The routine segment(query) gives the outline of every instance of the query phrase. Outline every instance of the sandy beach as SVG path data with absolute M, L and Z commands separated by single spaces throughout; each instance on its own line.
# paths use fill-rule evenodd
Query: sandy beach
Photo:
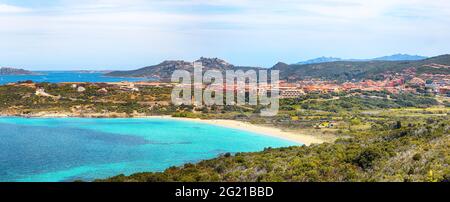
M 167 116 L 148 116 L 143 118 L 149 118 L 168 119 L 195 122 L 210 124 L 219 126 L 241 130 L 255 133 L 263 135 L 266 135 L 283 139 L 291 141 L 302 144 L 308 146 L 312 144 L 318 144 L 326 142 L 321 138 L 303 134 L 292 132 L 284 131 L 281 129 L 272 127 L 256 125 L 249 123 L 239 121 L 231 120 L 208 120 L 202 119 L 182 118 Z
M 290 131 L 285 131 L 282 129 L 268 126 L 258 125 L 253 124 L 240 121 L 233 120 L 213 119 L 203 119 L 183 118 L 168 116 L 136 116 L 133 118 L 148 118 L 169 119 L 181 121 L 185 121 L 196 122 L 215 125 L 223 127 L 231 128 L 250 132 L 279 138 L 294 142 L 308 146 L 312 144 L 318 144 L 326 142 L 323 138 L 309 135 L 302 134 L 298 132 Z M 66 118 L 73 117 L 96 118 L 107 118 L 111 117 L 111 114 L 106 115 L 104 114 L 86 114 L 82 116 L 78 114 L 65 113 L 57 112 L 54 113 L 50 112 L 40 112 L 25 117 L 32 118 Z M 16 116 L 23 117 L 23 115 L 14 115 L 2 113 L 0 117 Z M 118 118 L 123 117 L 122 114 L 114 114 Z

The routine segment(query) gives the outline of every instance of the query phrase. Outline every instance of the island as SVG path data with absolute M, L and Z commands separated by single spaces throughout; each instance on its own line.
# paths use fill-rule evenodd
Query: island
M 35 73 L 27 70 L 15 68 L 7 67 L 1 67 L 0 70 L 0 75 L 35 75 Z

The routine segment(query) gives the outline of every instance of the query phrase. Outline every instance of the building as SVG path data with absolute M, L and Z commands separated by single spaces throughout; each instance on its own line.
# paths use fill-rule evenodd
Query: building
M 425 85 L 425 81 L 423 79 L 416 77 L 412 79 L 409 81 L 409 84 L 416 86 L 423 86 Z
M 301 89 L 284 89 L 280 91 L 280 98 L 297 98 L 305 94 L 305 92 Z

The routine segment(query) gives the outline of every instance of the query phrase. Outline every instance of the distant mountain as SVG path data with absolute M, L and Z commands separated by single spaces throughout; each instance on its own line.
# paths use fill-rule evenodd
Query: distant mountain
M 176 70 L 186 70 L 193 73 L 193 64 L 194 63 L 180 60 L 171 60 L 169 61 L 165 61 L 157 65 L 151 66 L 146 67 L 135 70 L 127 71 L 115 71 L 105 74 L 106 76 L 123 77 L 143 77 L 154 78 L 162 80 L 170 80 L 172 73 Z M 253 67 L 235 66 L 221 59 L 217 58 L 206 58 L 202 57 L 195 62 L 202 62 L 204 67 L 203 71 L 212 70 L 224 71 L 229 70 L 239 70 L 260 69 L 259 67 Z
M 400 72 L 407 68 L 411 68 L 415 69 L 417 73 L 427 73 L 450 74 L 450 55 L 443 55 L 421 60 L 415 60 L 407 61 L 403 60 L 397 61 L 382 60 L 360 61 L 341 61 L 302 65 L 296 64 L 281 67 L 276 65 L 270 69 L 280 70 L 280 78 L 283 79 L 293 81 L 308 78 L 318 78 L 336 80 L 345 80 L 375 78 L 381 74 L 389 72 Z
M 295 81 L 307 78 L 316 78 L 332 80 L 341 80 L 339 81 L 382 78 L 384 73 L 388 75 L 393 72 L 401 72 L 408 68 L 414 69 L 418 74 L 425 73 L 450 74 L 450 55 L 445 55 L 419 60 L 412 60 L 412 57 L 403 55 L 392 56 L 365 61 L 360 60 L 354 61 L 340 61 L 305 64 L 287 64 L 280 61 L 270 69 L 280 71 L 280 79 L 291 81 Z M 172 73 L 176 70 L 186 70 L 193 73 L 193 63 L 180 60 L 173 60 L 171 61 L 165 61 L 157 65 L 151 66 L 129 71 L 116 71 L 105 74 L 106 76 L 125 77 L 144 77 L 155 78 L 161 80 L 170 80 Z M 204 67 L 204 71 L 209 70 L 217 70 L 221 71 L 232 70 L 242 70 L 246 71 L 250 69 L 258 70 L 263 68 L 255 67 L 235 66 L 223 60 L 216 58 L 202 58 L 195 62 L 202 62 Z
M 342 59 L 341 58 L 327 57 L 320 57 L 318 58 L 312 59 L 301 62 L 295 63 L 300 65 L 309 64 L 313 64 L 329 62 L 342 61 Z
M 372 60 L 383 61 L 412 61 L 423 60 L 427 58 L 428 57 L 416 55 L 400 54 L 393 54 L 395 55 L 381 57 L 375 58 Z
M 371 59 L 344 59 L 332 57 L 321 57 L 304 61 L 296 63 L 297 65 L 314 64 L 324 63 L 328 62 L 345 61 L 351 61 L 355 62 L 360 61 L 358 62 L 371 61 L 414 61 L 426 59 L 428 57 L 416 55 L 400 54 L 394 54 L 394 55 L 379 57 Z
M 31 75 L 36 74 L 32 72 L 27 70 L 14 68 L 6 67 L 1 67 L 0 70 L 0 75 Z

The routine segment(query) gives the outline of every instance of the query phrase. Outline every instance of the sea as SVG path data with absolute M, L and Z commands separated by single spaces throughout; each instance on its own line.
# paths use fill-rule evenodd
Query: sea
M 112 77 L 104 76 L 104 74 L 100 72 L 92 72 L 70 71 L 39 71 L 34 75 L 0 75 L 0 85 L 2 85 L 15 82 L 31 80 L 31 81 L 36 82 L 61 83 L 59 82 L 113 82 L 130 81 L 130 82 L 134 81 L 153 80 L 150 78 L 130 78 Z
M 265 147 L 285 147 L 299 144 L 270 136 L 195 122 L 150 118 L 146 119 L 136 118 L 103 119 L 91 118 L 36 118 L 0 117 L 0 182 L 55 182 L 80 180 L 87 181 L 123 174 L 127 175 L 138 172 L 151 171 L 149 172 L 162 171 L 171 166 L 180 166 L 186 163 L 192 163 L 207 159 L 213 158 L 225 153 L 262 151 Z M 22 75 L 0 76 L 0 85 L 14 82 L 25 81 L 56 83 L 65 82 L 111 82 L 153 80 L 144 78 L 126 78 L 108 77 L 98 72 L 60 71 L 42 71 L 35 75 Z
M 268 147 L 282 147 L 298 145 L 300 144 L 266 135 L 249 132 L 213 125 L 187 121 L 155 118 L 119 118 L 115 119 L 103 118 L 36 118 L 0 117 L 0 182 L 60 182 L 81 180 L 86 181 L 123 174 L 128 175 L 133 173 L 149 171 L 163 171 L 170 166 L 180 166 L 186 163 L 193 163 L 213 158 L 225 153 L 248 152 L 261 151 Z

